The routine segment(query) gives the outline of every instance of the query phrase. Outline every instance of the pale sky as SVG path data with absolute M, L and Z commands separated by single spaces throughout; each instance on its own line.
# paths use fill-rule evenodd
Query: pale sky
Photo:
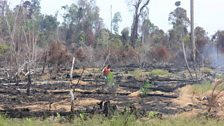
M 224 0 L 195 0 L 195 26 L 200 26 L 204 28 L 208 33 L 210 35 L 214 34 L 216 31 L 220 30 L 224 30 L 224 16 L 221 14 L 224 14 Z M 96 4 L 100 9 L 100 17 L 102 17 L 104 21 L 106 28 L 110 29 L 110 8 L 111 4 L 112 6 L 113 13 L 117 12 L 121 12 L 122 20 L 123 21 L 119 24 L 120 26 L 120 30 L 125 27 L 131 27 L 132 19 L 132 11 L 131 13 L 127 6 L 126 0 L 96 0 Z M 149 18 L 151 21 L 153 23 L 166 32 L 167 32 L 167 30 L 171 28 L 171 26 L 168 21 L 168 17 L 170 12 L 172 12 L 175 8 L 175 4 L 174 6 L 175 1 L 179 1 L 177 0 L 150 0 L 149 6 Z M 65 5 L 69 5 L 76 0 L 41 0 L 41 12 L 45 14 L 55 14 L 56 11 L 62 12 L 61 10 L 61 6 Z M 182 7 L 187 10 L 188 16 L 189 18 L 190 16 L 190 0 L 178 0 L 181 1 L 181 7 Z M 8 0 L 11 6 L 14 6 L 20 2 L 22 0 Z

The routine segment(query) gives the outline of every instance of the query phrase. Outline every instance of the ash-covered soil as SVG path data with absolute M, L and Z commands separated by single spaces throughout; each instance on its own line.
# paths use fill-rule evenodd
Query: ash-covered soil
M 151 75 L 150 74 L 151 69 L 130 67 L 123 68 L 114 68 L 113 70 L 115 86 L 106 85 L 100 70 L 95 68 L 86 68 L 82 76 L 81 77 L 82 68 L 74 70 L 73 75 L 72 85 L 70 85 L 69 76 L 69 70 L 63 70 L 56 74 L 44 74 L 40 76 L 32 75 L 31 95 L 27 95 L 27 82 L 25 76 L 17 85 L 15 82 L 7 80 L 2 74 L 0 86 L 0 112 L 7 115 L 10 117 L 16 117 L 20 118 L 25 117 L 42 117 L 56 115 L 58 113 L 63 116 L 85 112 L 91 114 L 108 114 L 109 110 L 115 109 L 120 112 L 128 110 L 130 111 L 134 111 L 140 115 L 143 115 L 150 111 L 154 111 L 163 114 L 175 114 L 190 111 L 193 109 L 199 107 L 190 104 L 183 106 L 178 104 L 173 101 L 179 97 L 179 89 L 187 85 L 199 83 L 188 78 L 183 70 L 177 71 L 178 70 L 173 71 L 169 70 L 170 74 L 164 77 Z M 144 95 L 139 95 L 139 89 L 143 86 L 144 82 L 149 82 L 153 84 Z M 73 90 L 75 95 L 74 106 L 74 111 L 71 113 L 71 98 L 70 91 Z M 105 108 L 109 100 L 109 107 Z M 211 75 L 204 75 L 207 77 Z

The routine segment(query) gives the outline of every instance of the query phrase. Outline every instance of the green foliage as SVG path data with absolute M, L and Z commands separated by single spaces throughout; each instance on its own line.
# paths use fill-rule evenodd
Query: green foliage
M 207 67 L 203 67 L 199 69 L 201 70 L 200 71 L 204 74 L 208 74 L 212 73 L 213 70 L 211 68 Z
M 187 27 L 189 26 L 190 22 L 189 18 L 187 16 L 187 12 L 184 8 L 178 7 L 174 10 L 174 11 L 169 14 L 169 19 L 168 19 L 173 26 L 173 32 L 170 32 L 170 40 L 174 40 L 182 42 L 184 40 L 186 40 L 186 38 L 182 38 L 188 35 L 188 32 Z
M 166 76 L 170 76 L 172 74 L 170 73 L 166 70 L 160 69 L 155 69 L 151 71 L 150 70 L 149 75 L 154 76 L 162 76 L 162 77 Z
M 0 44 L 0 56 L 6 52 L 10 47 L 9 45 L 5 44 Z
M 29 118 L 19 119 L 13 119 L 5 118 L 4 116 L 0 116 L 0 126 L 41 126 L 39 125 L 44 126 L 56 126 L 56 123 L 51 123 L 51 122 L 46 120 L 42 120 L 42 121 L 38 119 Z
M 115 116 L 110 120 L 109 121 L 108 125 L 111 126 L 136 126 L 137 123 L 136 122 L 134 115 L 132 115 L 125 113 L 127 114 Z
M 110 44 L 110 48 L 115 49 L 120 49 L 122 47 L 122 43 L 120 39 L 117 37 L 113 37 L 111 40 L 109 46 Z
M 80 115 L 79 116 L 81 120 L 86 120 L 87 118 L 87 117 L 86 113 L 82 112 L 78 114 Z
M 212 39 L 217 45 L 217 46 L 219 49 L 224 48 L 224 31 L 217 31 L 213 37 Z
M 150 119 L 157 118 L 159 113 L 154 111 L 150 111 L 148 114 L 148 116 Z
M 114 77 L 112 72 L 109 72 L 108 76 L 107 77 L 107 84 L 113 86 L 114 86 L 115 82 L 114 81 Z
M 97 35 L 102 24 L 101 19 L 99 16 L 99 8 L 96 6 L 95 1 L 95 0 L 88 1 L 84 0 L 78 0 L 77 4 L 74 3 L 69 6 L 67 5 L 61 8 L 65 10 L 65 14 L 64 12 L 63 16 L 64 19 L 63 26 L 67 31 L 65 33 L 66 41 L 70 43 L 75 42 L 82 42 L 83 38 L 85 38 L 84 44 L 88 45 L 89 44 L 93 44 L 91 43 L 95 42 L 93 35 L 94 34 L 93 31 L 97 32 Z M 80 37 L 81 34 L 81 39 Z
M 118 23 L 122 21 L 121 14 L 120 12 L 116 12 L 114 15 L 113 20 L 112 18 L 113 29 L 116 35 L 117 33 L 118 35 L 119 27 Z
M 154 43 L 152 44 L 165 43 L 167 39 L 165 32 L 161 29 L 160 29 L 156 26 L 148 19 L 144 20 L 143 24 L 141 30 L 142 28 L 143 38 L 145 40 L 142 40 L 146 43 L 147 42 L 151 42 Z
M 57 22 L 57 18 L 56 14 L 55 16 L 50 15 L 46 15 L 42 17 L 42 21 L 40 23 L 40 40 L 39 45 L 42 47 L 48 44 L 48 43 L 53 41 L 57 39 L 56 36 L 57 36 L 57 32 L 56 31 L 59 24 L 58 20 Z
M 122 41 L 124 45 L 128 43 L 129 39 L 129 28 L 127 27 L 125 28 L 121 31 L 121 33 Z
M 199 94 L 200 95 L 205 93 L 211 90 L 212 90 L 213 86 L 211 83 L 212 82 L 206 81 L 204 81 L 200 84 L 196 84 L 192 85 L 192 92 L 196 94 Z
M 152 87 L 153 83 L 151 82 L 144 82 L 143 86 L 140 88 L 140 93 L 143 97 L 145 95 L 150 91 L 150 87 Z
M 84 32 L 81 32 L 78 36 L 77 43 L 79 46 L 83 46 L 85 43 L 87 39 L 86 40 L 86 36 Z
M 101 116 L 96 115 L 91 118 L 86 119 L 88 120 L 83 120 L 79 118 L 75 117 L 74 116 L 74 121 L 69 123 L 60 123 L 51 119 L 43 120 L 29 118 L 21 119 L 10 119 L 0 116 L 0 126 L 60 126 L 91 126 L 141 126 L 223 126 L 224 120 L 208 119 L 201 117 L 193 118 L 175 117 L 177 118 L 172 117 L 168 117 L 163 119 L 155 118 L 154 117 L 158 114 L 155 112 L 151 112 L 148 114 L 154 118 L 151 118 L 145 119 L 143 120 L 139 120 L 134 117 L 136 116 L 126 114 L 122 115 L 113 116 L 113 117 L 109 119 Z
M 99 47 L 105 47 L 109 46 L 110 41 L 109 43 L 110 39 L 109 41 L 110 36 L 110 32 L 106 29 L 102 29 L 102 31 L 101 29 L 99 35 L 97 39 L 97 44 L 96 42 L 98 48 Z
M 0 116 L 0 126 L 7 126 L 10 121 L 5 118 L 6 117 Z
M 129 74 L 130 74 L 136 78 L 141 78 L 143 75 L 143 71 L 140 69 L 135 69 L 134 71 L 130 71 Z
M 196 84 L 192 85 L 192 88 L 193 92 L 200 95 L 201 94 L 203 94 L 209 91 L 211 91 L 215 88 L 213 87 L 216 86 L 215 90 L 217 91 L 221 91 L 224 90 L 224 84 L 222 83 L 218 85 L 215 85 L 213 84 L 209 81 L 204 81 L 199 84 Z
M 189 26 L 190 21 L 188 17 L 187 16 L 187 12 L 184 8 L 178 7 L 174 10 L 174 11 L 169 14 L 169 19 L 168 19 L 173 26 L 174 29 L 179 26 L 180 26 L 180 25 L 185 27 Z

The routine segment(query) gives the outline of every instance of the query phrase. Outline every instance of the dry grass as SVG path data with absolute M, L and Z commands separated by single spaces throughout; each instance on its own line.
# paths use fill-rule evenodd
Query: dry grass
M 192 86 L 190 85 L 184 87 L 180 89 L 179 90 L 179 97 L 173 100 L 172 101 L 177 104 L 184 107 L 185 106 L 190 105 L 188 104 L 193 104 L 192 98 L 193 98 L 192 90 Z

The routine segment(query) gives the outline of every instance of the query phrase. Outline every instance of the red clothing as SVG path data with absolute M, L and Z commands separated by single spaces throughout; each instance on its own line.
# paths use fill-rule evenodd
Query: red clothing
M 103 74 L 104 76 L 108 76 L 109 72 L 110 74 L 111 69 L 107 67 L 106 66 L 103 70 Z

